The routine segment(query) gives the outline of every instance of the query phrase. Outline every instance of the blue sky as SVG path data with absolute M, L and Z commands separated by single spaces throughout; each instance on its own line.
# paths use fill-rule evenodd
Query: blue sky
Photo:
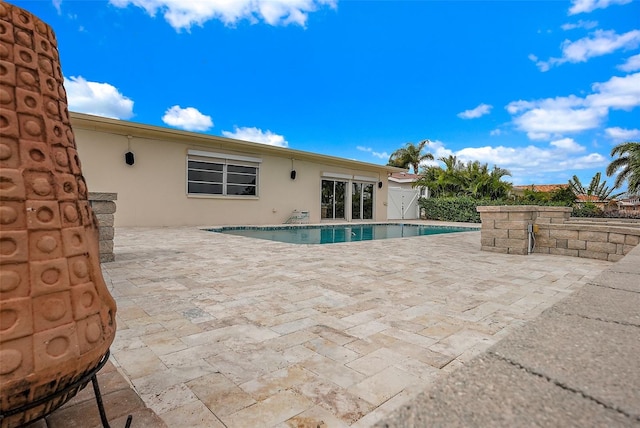
M 464 161 L 475 160 L 511 170 L 513 184 L 564 183 L 575 174 L 585 183 L 609 164 L 611 147 L 623 141 L 640 141 L 640 1 L 618 0 L 522 1 L 193 0 L 114 0 L 104 1 L 34 0 L 11 2 L 37 15 L 56 30 L 70 110 L 145 123 L 231 137 L 385 165 L 391 152 L 405 144 L 430 139 L 429 149 L 437 158 L 454 154 Z

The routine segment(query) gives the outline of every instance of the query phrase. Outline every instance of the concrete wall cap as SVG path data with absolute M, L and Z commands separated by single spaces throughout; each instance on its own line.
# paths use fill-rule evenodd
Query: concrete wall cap
M 569 207 L 543 206 L 530 205 L 502 205 L 498 206 L 479 206 L 476 208 L 477 212 L 517 212 L 524 211 L 547 212 L 571 212 L 573 208 Z
M 555 224 L 543 223 L 538 226 L 543 229 L 570 230 L 582 231 L 603 232 L 630 235 L 636 235 L 640 236 L 640 228 L 627 226 L 617 226 L 603 225 L 566 223 L 564 224 L 555 223 Z

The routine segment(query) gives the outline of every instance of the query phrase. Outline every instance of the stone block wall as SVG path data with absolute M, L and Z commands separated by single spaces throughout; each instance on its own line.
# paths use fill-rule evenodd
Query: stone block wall
M 535 244 L 533 251 L 537 253 L 564 255 L 614 261 L 618 261 L 640 243 L 640 223 L 634 220 L 614 219 L 578 219 L 570 217 L 572 209 L 567 207 L 527 206 L 492 206 L 478 207 L 482 222 L 481 235 L 481 250 L 504 253 L 526 255 L 528 251 L 528 225 L 535 225 L 534 230 Z
M 117 193 L 93 193 L 89 192 L 88 198 L 92 209 L 98 221 L 99 229 L 99 240 L 100 262 L 110 262 L 116 260 L 113 252 L 114 226 L 114 216 L 116 208 Z
M 538 220 L 544 223 L 561 223 L 570 217 L 571 208 L 559 207 L 543 207 L 528 205 L 512 206 L 484 206 L 476 208 L 480 214 L 482 223 L 481 232 L 481 240 L 482 250 L 503 253 L 524 255 L 528 254 L 528 224 L 534 224 Z
M 634 222 L 627 225 L 620 223 L 592 223 L 588 222 L 582 223 L 572 221 L 564 224 L 539 224 L 539 232 L 535 234 L 536 242 L 534 252 L 539 253 L 564 255 L 614 261 L 618 261 L 631 251 L 634 247 L 640 243 L 640 224 Z

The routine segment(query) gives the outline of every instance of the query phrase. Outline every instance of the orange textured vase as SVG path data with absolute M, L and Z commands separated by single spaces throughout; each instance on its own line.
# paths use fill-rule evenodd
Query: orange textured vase
M 0 1 L 0 424 L 2 428 L 20 425 L 48 413 L 68 399 L 74 391 L 18 414 L 7 417 L 10 412 L 47 397 L 75 382 L 85 373 L 95 368 L 108 349 L 115 335 L 115 303 L 108 291 L 100 270 L 97 223 L 87 200 L 87 188 L 83 178 L 70 122 L 55 36 L 50 27 L 29 12 Z

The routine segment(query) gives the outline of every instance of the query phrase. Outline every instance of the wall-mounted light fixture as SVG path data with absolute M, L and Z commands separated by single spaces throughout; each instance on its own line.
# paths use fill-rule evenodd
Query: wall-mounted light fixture
M 378 183 L 378 187 L 380 190 L 383 186 L 383 183 L 380 178 L 380 173 L 378 173 L 379 179 Z
M 129 151 L 130 152 L 125 153 L 125 160 L 126 164 L 131 166 L 132 165 L 135 163 L 134 153 Z
M 135 158 L 134 154 L 131 150 L 131 139 L 134 138 L 130 135 L 127 135 L 128 143 L 128 150 L 125 154 L 125 163 L 130 166 L 132 166 L 135 162 Z
M 295 180 L 297 175 L 297 173 L 295 169 L 294 168 L 294 160 L 295 159 L 291 158 L 291 165 L 290 178 L 293 180 Z

